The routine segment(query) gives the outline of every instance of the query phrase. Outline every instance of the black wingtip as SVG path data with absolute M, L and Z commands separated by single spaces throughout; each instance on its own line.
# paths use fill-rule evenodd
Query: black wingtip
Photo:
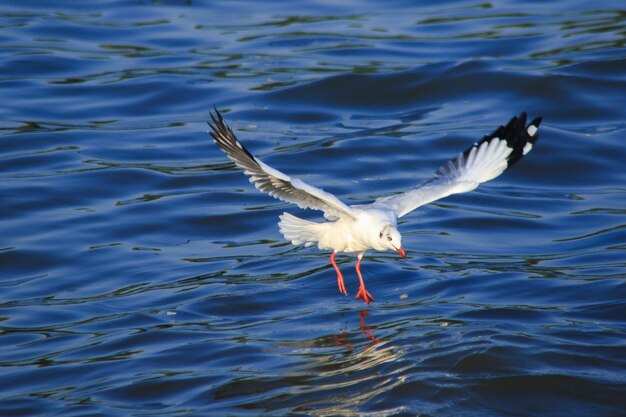
M 218 124 L 216 117 L 216 116 L 221 119 L 221 115 L 220 113 L 214 105 L 213 107 L 213 111 L 209 111 L 209 115 L 211 120 L 211 121 L 206 121 L 208 125 L 212 127 L 215 126 L 219 125 Z M 211 124 L 211 122 L 212 120 L 213 124 Z
M 541 123 L 543 119 L 543 117 L 538 117 L 529 123 L 532 125 L 538 128 Z
M 501 125 L 492 133 L 483 137 L 482 140 L 467 149 L 463 154 L 466 159 L 473 149 L 478 147 L 483 143 L 488 142 L 495 138 L 506 141 L 508 147 L 513 149 L 507 159 L 507 165 L 510 167 L 518 161 L 532 149 L 532 145 L 538 140 L 539 136 L 537 131 L 543 117 L 537 117 L 527 125 L 527 113 L 523 112 L 518 116 L 512 117 L 506 125 Z M 532 125 L 535 129 L 530 129 Z
M 506 140 L 508 146 L 513 149 L 507 160 L 508 166 L 512 166 L 529 152 L 534 144 L 539 138 L 538 129 L 543 117 L 538 117 L 534 119 L 529 123 L 526 123 L 526 112 L 522 112 L 519 118 L 514 117 L 509 124 L 513 124 L 514 128 L 510 131 L 508 135 L 502 138 Z
M 211 121 L 207 120 L 207 125 L 211 128 L 212 132 L 209 132 L 213 139 L 217 141 L 218 140 L 217 136 L 221 134 L 227 134 L 230 132 L 232 135 L 232 132 L 225 122 L 221 114 L 215 105 L 213 105 L 213 111 L 209 111 Z
M 209 112 L 211 121 L 206 121 L 212 131 L 208 132 L 218 146 L 224 150 L 233 160 L 237 160 L 237 154 L 244 153 L 249 160 L 256 161 L 255 157 L 239 142 L 231 128 L 227 125 L 222 116 L 214 105 L 214 112 Z
M 225 125 L 223 118 L 220 112 L 217 108 L 216 105 L 213 105 L 213 111 L 209 111 L 209 116 L 210 114 L 211 121 L 207 121 L 207 124 L 212 127 L 215 126 Z M 210 124 L 212 120 L 213 124 Z

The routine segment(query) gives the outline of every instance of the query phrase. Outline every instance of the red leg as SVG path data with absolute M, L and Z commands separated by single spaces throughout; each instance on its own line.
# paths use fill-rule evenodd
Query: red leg
M 336 263 L 335 262 L 335 258 L 336 252 L 333 252 L 333 253 L 330 258 L 331 263 L 333 266 L 337 274 L 337 279 L 338 283 L 339 291 L 345 295 L 348 295 L 347 291 L 345 287 L 343 277 Z
M 356 270 L 359 278 L 360 284 L 359 290 L 355 298 L 363 300 L 367 304 L 373 301 L 375 301 L 371 294 L 366 290 L 364 281 L 361 274 L 360 267 L 361 260 L 363 255 L 359 254 L 356 266 Z

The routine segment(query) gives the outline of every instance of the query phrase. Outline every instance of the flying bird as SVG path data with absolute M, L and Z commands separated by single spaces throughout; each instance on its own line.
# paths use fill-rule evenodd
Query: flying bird
M 373 203 L 364 205 L 347 205 L 334 195 L 283 173 L 269 166 L 251 154 L 236 137 L 217 109 L 211 115 L 210 134 L 218 145 L 238 167 L 242 169 L 257 189 L 285 202 L 292 203 L 303 209 L 321 210 L 327 221 L 319 223 L 302 219 L 285 212 L 280 217 L 279 228 L 284 237 L 293 244 L 306 246 L 317 245 L 320 250 L 331 250 L 330 261 L 336 272 L 339 292 L 348 295 L 342 275 L 334 259 L 338 252 L 357 253 L 356 270 L 360 285 L 356 297 L 368 304 L 375 299 L 367 290 L 360 269 L 361 260 L 367 250 L 394 251 L 406 259 L 406 253 L 402 246 L 402 238 L 397 226 L 397 220 L 421 206 L 454 194 L 472 191 L 480 184 L 495 178 L 531 151 L 538 137 L 537 130 L 543 118 L 539 117 L 526 124 L 526 113 L 513 117 L 506 126 L 500 126 L 491 134 L 485 136 L 466 150 L 440 167 L 433 176 L 414 188 L 399 194 L 376 199 Z

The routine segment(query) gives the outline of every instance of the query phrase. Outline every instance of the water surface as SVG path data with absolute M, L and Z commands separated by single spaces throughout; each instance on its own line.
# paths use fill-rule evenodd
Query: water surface
M 620 416 L 626 408 L 626 168 L 626 13 L 619 2 L 440 2 L 429 7 L 408 2 L 325 2 L 102 1 L 95 3 L 29 1 L 0 5 L 0 200 L 0 414 L 26 416 L 288 415 L 299 416 Z M 508 172 L 474 191 L 425 206 L 400 221 L 409 262 L 391 253 L 368 253 L 361 267 L 375 302 L 367 306 L 356 299 L 355 256 L 338 255 L 350 296 L 339 295 L 327 252 L 288 245 L 277 230 L 278 216 L 284 211 L 314 219 L 320 218 L 257 192 L 207 136 L 205 121 L 215 104 L 244 143 L 270 165 L 335 194 L 351 205 L 406 189 L 429 177 L 439 165 L 522 110 L 545 119 L 535 151 Z

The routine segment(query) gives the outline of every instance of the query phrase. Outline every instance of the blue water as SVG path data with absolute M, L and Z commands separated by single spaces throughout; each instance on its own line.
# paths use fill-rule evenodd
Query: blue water
M 438 2 L 416 7 L 412 1 L 365 2 L 295 1 L 109 1 L 87 2 L 34 0 L 0 3 L 0 415 L 5 416 L 549 416 L 624 416 L 626 408 L 626 12 L 619 1 L 505 2 Z M 545 117 L 535 150 L 505 174 L 474 191 L 425 206 L 400 220 L 408 262 L 391 253 L 368 252 L 361 267 L 375 303 L 368 305 L 354 299 L 358 287 L 353 255 L 338 255 L 350 296 L 340 295 L 327 253 L 285 243 L 276 224 L 282 211 L 320 219 L 256 191 L 208 137 L 205 121 L 215 104 L 245 144 L 270 165 L 333 193 L 353 205 L 417 185 L 447 160 L 519 112 Z

